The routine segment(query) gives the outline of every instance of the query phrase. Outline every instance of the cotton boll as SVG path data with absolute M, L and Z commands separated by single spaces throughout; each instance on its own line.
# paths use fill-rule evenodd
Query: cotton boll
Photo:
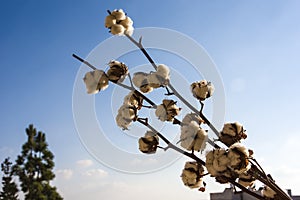
M 219 172 L 225 172 L 223 171 L 227 170 L 228 159 L 226 155 L 221 155 L 223 156 L 219 156 L 219 157 L 214 159 L 213 164 L 214 169 Z
M 157 135 L 153 132 L 151 131 L 147 131 L 144 137 L 141 137 L 139 140 L 139 148 L 141 152 L 150 154 L 151 153 L 155 153 L 157 149 L 157 147 L 159 143 L 159 139 Z
M 182 120 L 182 124 L 187 125 L 191 122 L 194 121 L 200 125 L 203 121 L 199 115 L 195 113 L 189 113 L 191 114 L 186 114 L 184 118 Z
M 120 61 L 114 60 L 112 60 L 108 63 L 109 67 L 112 67 L 116 65 L 121 66 L 122 63 Z
M 108 78 L 104 71 L 100 70 L 93 70 L 95 71 L 87 72 L 85 75 L 83 79 L 85 84 L 86 84 L 87 93 L 90 94 L 95 94 L 99 92 L 101 90 L 105 90 L 108 86 Z
M 194 150 L 197 151 L 203 150 L 206 146 L 205 144 L 207 137 L 207 132 L 205 130 L 201 129 L 199 129 L 196 136 L 193 147 Z
M 128 36 L 132 36 L 134 31 L 134 27 L 133 26 L 129 26 L 129 27 L 125 29 L 125 34 L 130 35 Z
M 179 115 L 181 108 L 179 108 L 176 104 L 177 102 L 172 100 L 164 99 L 163 101 L 163 105 L 165 106 L 167 113 L 167 121 L 173 121 L 174 117 L 178 115 Z
M 131 18 L 127 16 L 126 17 L 124 20 L 120 21 L 120 24 L 126 29 L 131 28 L 133 24 L 133 22 Z
M 214 157 L 214 158 L 218 158 L 223 155 L 226 154 L 226 150 L 222 148 L 220 149 L 216 149 L 213 151 Z
M 124 97 L 123 104 L 131 106 L 137 105 L 137 103 L 135 99 L 133 97 L 133 93 L 135 92 L 131 91 L 129 94 Z
M 261 192 L 264 197 L 270 198 L 274 198 L 276 194 L 277 193 L 270 188 L 271 187 L 265 186 Z
M 195 82 L 191 84 L 191 91 L 194 97 L 201 101 L 205 100 L 205 99 L 210 97 L 211 96 L 212 96 L 214 89 L 213 85 L 209 82 L 205 81 L 207 80 L 203 80 L 199 82 Z
M 236 149 L 240 152 L 246 156 L 244 157 L 249 157 L 249 151 L 248 150 L 243 144 L 239 143 L 236 143 L 230 146 L 231 151 L 232 150 Z
M 232 151 L 229 151 L 228 153 L 228 157 L 230 161 L 229 166 L 234 167 L 238 166 L 240 164 L 241 160 L 240 155 Z
M 226 134 L 231 136 L 235 136 L 244 131 L 243 127 L 240 123 L 236 122 L 234 123 L 226 123 L 223 128 L 222 133 L 222 134 Z
M 154 88 L 158 88 L 161 87 L 162 83 L 161 85 L 161 82 L 158 77 L 156 73 L 151 73 L 153 74 L 149 74 L 147 77 L 148 82 L 150 86 Z
M 126 19 L 126 15 L 124 11 L 121 9 L 115 9 L 112 13 L 111 11 L 111 15 L 115 17 L 117 21 L 125 20 Z
M 206 131 L 200 128 L 198 123 L 194 121 L 192 121 L 187 125 L 185 125 L 181 127 L 181 133 L 180 137 L 181 145 L 182 147 L 189 151 L 192 150 L 198 151 L 202 150 L 205 146 L 206 137 L 207 135 Z
M 202 165 L 200 165 L 196 162 L 186 162 L 184 169 L 183 169 L 181 177 L 184 184 L 185 185 L 191 188 L 196 188 L 200 187 L 203 183 L 201 179 L 202 174 L 203 176 L 204 170 L 204 169 Z
M 239 176 L 239 178 L 238 183 L 242 185 L 247 188 L 248 187 L 249 187 L 253 188 L 255 184 L 255 178 L 253 177 L 249 174 L 245 173 L 241 173 Z
M 115 83 L 119 82 L 123 82 L 123 81 L 127 75 L 129 71 L 128 72 L 128 68 L 124 63 L 117 61 L 113 60 L 109 62 L 110 69 L 107 72 L 107 73 L 109 80 Z
M 214 87 L 210 81 L 207 85 L 208 91 L 207 97 L 205 98 L 208 98 L 212 96 L 214 92 Z
M 116 18 L 114 16 L 110 15 L 108 15 L 105 19 L 105 27 L 107 28 L 111 28 L 115 23 L 116 25 Z
M 206 164 L 212 164 L 214 159 L 214 151 L 209 151 L 206 155 Z
M 143 93 L 148 93 L 153 91 L 153 87 L 152 87 L 149 85 L 143 85 L 140 87 L 140 91 Z
M 167 119 L 167 113 L 165 108 L 164 105 L 158 105 L 156 109 L 155 113 L 159 120 L 164 121 L 168 120 Z
M 197 175 L 194 173 L 188 170 L 186 170 L 184 169 L 181 176 L 182 180 L 184 184 L 185 185 L 191 188 L 196 188 L 198 187 L 196 177 L 197 179 Z
M 219 172 L 214 168 L 213 164 L 207 164 L 205 165 L 208 172 L 212 177 L 215 177 L 219 175 Z
M 191 86 L 191 90 L 193 94 L 193 96 L 200 100 L 201 101 L 205 100 L 207 96 L 208 92 L 208 91 L 207 87 L 200 87 L 200 84 L 198 83 L 193 83 Z
M 214 156 L 214 151 L 211 151 L 207 153 L 206 156 L 206 165 L 205 165 L 207 169 L 207 170 L 210 174 L 211 176 L 215 177 L 219 174 L 215 169 L 213 166 Z
M 147 75 L 149 74 L 142 72 L 138 72 L 136 73 L 135 73 L 132 79 L 132 81 L 135 86 L 139 88 L 143 85 L 148 84 Z
M 119 112 L 123 118 L 124 117 L 126 119 L 134 120 L 136 117 L 136 110 L 134 109 L 135 108 L 127 105 L 122 105 L 119 110 Z
M 138 91 L 131 91 L 129 94 L 124 97 L 124 99 L 123 104 L 131 106 L 133 106 L 139 110 L 142 108 L 143 100 L 143 98 L 139 95 L 140 94 L 136 92 Z
M 156 73 L 161 76 L 167 78 L 169 77 L 169 73 L 170 73 L 169 67 L 163 64 L 161 64 L 157 66 L 157 71 Z
M 116 120 L 117 124 L 120 128 L 127 129 L 129 128 L 127 127 L 131 124 L 132 120 L 128 119 L 125 119 L 121 114 L 119 114 L 116 116 Z
M 184 168 L 187 169 L 191 169 L 195 171 L 198 171 L 198 164 L 196 162 L 192 161 L 193 162 L 189 161 L 191 162 L 186 162 Z
M 113 24 L 111 27 L 110 32 L 114 35 L 123 35 L 125 31 L 125 29 L 122 25 L 118 24 Z

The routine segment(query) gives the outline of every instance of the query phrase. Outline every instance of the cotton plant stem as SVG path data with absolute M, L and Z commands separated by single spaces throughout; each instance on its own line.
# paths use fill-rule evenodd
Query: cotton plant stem
M 204 114 L 197 109 L 193 106 L 186 100 L 182 97 L 180 93 L 174 88 L 170 82 L 169 82 L 168 86 L 172 91 L 176 97 L 180 99 L 187 107 L 195 113 L 199 113 L 200 116 L 210 128 L 216 135 L 218 137 L 219 137 L 219 133 L 218 131 L 210 122 L 204 115 Z M 148 53 L 143 46 L 140 38 L 139 42 L 138 42 L 128 34 L 125 34 L 129 40 L 137 46 L 142 52 L 146 57 L 156 71 L 157 67 L 157 66 L 154 61 Z
M 151 125 L 140 119 L 137 119 L 138 122 L 146 126 L 147 127 L 159 136 L 168 146 L 168 148 L 170 148 L 188 157 L 189 157 L 204 166 L 205 166 L 205 162 L 199 158 L 194 154 L 185 151 L 172 143 L 165 137 L 153 127 Z M 155 108 L 157 107 L 157 105 L 144 95 L 133 87 L 131 83 L 131 86 L 128 86 L 122 83 L 114 83 L 126 89 L 137 92 L 140 96 Z M 229 181 L 230 183 L 236 186 L 242 190 L 243 191 L 257 198 L 258 199 L 264 199 L 263 197 L 247 189 L 241 185 L 234 181 L 230 180 Z M 88 66 L 89 67 L 94 70 L 98 69 L 95 67 L 87 61 L 74 54 L 72 56 Z M 211 140 L 209 138 L 207 142 L 216 148 L 221 148 L 216 144 Z M 197 110 L 193 112 L 198 112 Z M 130 76 L 129 77 L 131 80 Z M 174 91 L 172 88 L 171 89 Z M 181 123 L 179 120 L 178 121 Z
M 199 115 L 210 128 L 215 134 L 219 139 L 220 132 L 219 134 L 219 132 L 213 125 L 205 116 L 202 112 L 200 112 L 193 106 L 181 96 L 179 92 L 173 87 L 171 83 L 169 83 L 168 86 L 172 91 L 176 97 L 180 99 L 189 109 L 196 113 L 199 113 Z M 128 34 L 125 34 L 129 40 L 135 44 L 142 52 L 146 57 L 156 71 L 157 67 L 157 66 L 154 61 L 145 49 L 142 44 L 141 40 L 142 38 L 139 39 L 139 42 L 138 42 Z M 280 193 L 282 193 L 282 190 L 275 184 L 277 186 L 272 186 L 271 188 L 279 192 Z M 214 142 L 210 141 L 207 142 L 212 145 L 216 145 Z M 264 180 L 265 183 L 269 182 L 265 180 Z M 289 198 L 283 198 L 286 199 L 291 199 Z M 280 196 L 282 196 L 281 194 Z M 262 199 L 264 199 L 263 197 Z
M 288 196 L 273 180 L 269 180 L 269 178 L 266 178 L 264 174 L 256 167 L 258 166 L 252 165 L 252 168 L 249 170 L 248 171 L 249 174 L 254 177 L 258 180 L 262 182 L 264 184 L 269 187 L 274 191 L 275 191 L 278 196 L 283 200 L 292 200 L 291 197 Z

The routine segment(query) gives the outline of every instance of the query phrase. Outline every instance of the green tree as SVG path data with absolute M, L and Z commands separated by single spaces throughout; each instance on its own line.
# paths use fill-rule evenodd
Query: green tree
M 18 191 L 19 191 L 16 184 L 13 180 L 12 173 L 12 162 L 10 162 L 10 158 L 8 156 L 1 164 L 1 171 L 3 172 L 2 183 L 3 187 L 2 188 L 3 191 L 0 194 L 0 199 L 3 200 L 17 200 L 18 198 Z
M 63 199 L 56 190 L 56 188 L 50 185 L 50 181 L 54 179 L 55 175 L 52 171 L 54 167 L 54 156 L 50 150 L 48 149 L 48 145 L 46 141 L 45 133 L 41 132 L 37 132 L 33 125 L 29 125 L 26 131 L 28 138 L 27 142 L 22 146 L 22 150 L 21 154 L 17 158 L 16 163 L 13 168 L 14 173 L 18 176 L 21 184 L 21 188 L 25 195 L 25 199 L 31 200 L 35 199 L 42 200 L 58 200 Z

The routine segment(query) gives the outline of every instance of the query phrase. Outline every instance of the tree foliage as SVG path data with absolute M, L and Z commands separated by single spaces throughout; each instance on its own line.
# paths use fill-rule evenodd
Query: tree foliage
M 16 158 L 16 163 L 13 168 L 14 174 L 18 176 L 21 184 L 21 188 L 25 195 L 25 199 L 54 200 L 58 200 L 63 199 L 56 190 L 56 188 L 50 185 L 50 181 L 54 179 L 55 175 L 52 171 L 54 167 L 54 156 L 48 148 L 45 133 L 36 130 L 33 125 L 29 125 L 29 126 L 26 130 L 27 138 L 28 136 L 27 142 L 23 144 L 21 154 Z
M 12 162 L 10 162 L 10 158 L 8 156 L 1 164 L 1 170 L 3 173 L 2 182 L 3 188 L 2 186 L 2 191 L 0 194 L 0 199 L 3 200 L 17 200 L 18 198 L 18 189 L 16 184 L 13 180 L 12 171 Z

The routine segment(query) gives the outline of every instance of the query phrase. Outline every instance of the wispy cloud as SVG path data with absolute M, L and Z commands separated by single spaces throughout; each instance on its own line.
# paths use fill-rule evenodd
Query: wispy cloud
M 84 171 L 84 175 L 88 177 L 101 178 L 105 177 L 109 174 L 107 172 L 101 169 L 92 169 L 90 170 L 89 170 L 85 172 Z
M 79 160 L 76 162 L 77 166 L 84 168 L 88 167 L 93 165 L 93 161 L 88 159 L 84 160 Z
M 58 169 L 60 170 L 56 170 L 56 175 L 59 179 L 60 178 L 67 180 L 72 178 L 73 174 L 73 170 L 69 169 Z

